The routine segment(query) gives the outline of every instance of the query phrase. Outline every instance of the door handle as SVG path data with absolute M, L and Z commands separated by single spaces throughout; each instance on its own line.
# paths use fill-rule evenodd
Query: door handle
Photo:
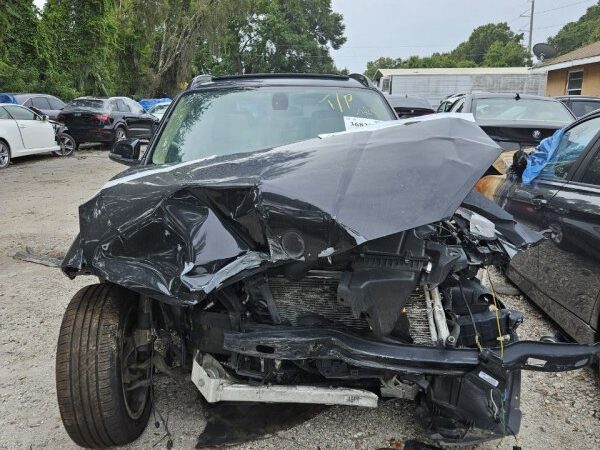
M 26 126 L 24 125 L 19 124 L 19 126 L 18 124 L 19 128 L 26 128 Z

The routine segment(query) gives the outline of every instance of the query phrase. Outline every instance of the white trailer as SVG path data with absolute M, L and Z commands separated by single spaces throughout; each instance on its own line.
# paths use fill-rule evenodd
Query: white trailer
M 458 93 L 487 92 L 503 92 L 545 95 L 546 89 L 546 73 L 534 73 L 527 67 L 510 67 L 508 68 L 433 68 L 411 69 L 378 69 L 374 78 L 374 82 L 381 91 L 387 94 L 413 96 L 427 98 L 435 108 L 447 96 Z

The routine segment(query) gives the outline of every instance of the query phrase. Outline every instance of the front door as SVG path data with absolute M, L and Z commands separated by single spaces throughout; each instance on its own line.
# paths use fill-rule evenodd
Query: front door
M 51 124 L 47 121 L 41 120 L 41 117 L 37 115 L 32 111 L 23 107 L 15 105 L 6 105 L 5 108 L 16 122 L 19 129 L 26 152 L 33 152 L 46 149 L 54 150 L 57 145 L 55 139 L 55 133 Z
M 537 289 L 544 297 L 537 296 L 537 300 L 562 327 L 574 337 L 584 339 L 590 334 L 581 328 L 589 323 L 600 288 L 600 267 L 597 259 L 600 252 L 600 188 L 591 182 L 583 183 L 582 172 L 589 164 L 590 157 L 596 150 L 600 133 L 600 116 L 577 124 L 565 132 L 553 156 L 533 182 L 527 185 L 521 182 L 506 183 L 497 200 L 519 220 L 540 231 L 546 231 L 549 237 L 534 249 L 537 261 L 537 269 L 520 263 L 524 258 L 516 258 L 511 263 L 510 269 L 527 278 L 526 291 L 533 292 Z
M 584 159 L 572 181 L 565 184 L 548 204 L 545 216 L 546 223 L 551 232 L 551 237 L 540 249 L 540 273 L 538 285 L 542 291 L 575 315 L 587 323 L 596 326 L 596 322 L 592 316 L 600 291 L 600 151 L 597 144 L 588 158 Z

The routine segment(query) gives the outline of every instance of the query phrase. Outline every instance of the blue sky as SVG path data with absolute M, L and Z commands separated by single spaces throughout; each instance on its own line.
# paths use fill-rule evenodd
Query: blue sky
M 529 0 L 340 0 L 332 0 L 333 9 L 343 14 L 346 27 L 347 42 L 340 50 L 331 52 L 339 68 L 347 67 L 351 72 L 363 72 L 367 62 L 381 56 L 400 57 L 404 58 L 414 55 L 424 56 L 432 53 L 452 50 L 458 44 L 467 39 L 471 31 L 477 26 L 492 22 L 507 21 L 514 31 L 526 30 L 529 18 L 519 17 L 522 13 L 528 14 L 530 6 Z M 543 42 L 550 36 L 554 34 L 565 24 L 580 17 L 588 7 L 594 4 L 598 0 L 535 0 L 535 5 L 533 43 Z M 42 7 L 46 0 L 34 0 L 38 7 Z

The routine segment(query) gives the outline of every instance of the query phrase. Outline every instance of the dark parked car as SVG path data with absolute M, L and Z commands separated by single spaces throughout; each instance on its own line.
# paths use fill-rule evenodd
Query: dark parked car
M 542 235 L 517 224 L 509 214 L 471 189 L 500 151 L 475 123 L 454 117 L 377 127 L 365 126 L 397 118 L 382 94 L 365 82 L 344 76 L 256 75 L 198 80 L 177 97 L 142 159 L 138 139 L 118 141 L 110 157 L 135 166 L 107 182 L 96 196 L 80 207 L 80 232 L 61 265 L 67 276 L 95 275 L 102 281 L 79 290 L 66 309 L 57 345 L 56 376 L 59 407 L 66 430 L 76 443 L 89 448 L 129 443 L 143 432 L 151 412 L 153 367 L 168 372 L 165 361 L 153 348 L 155 336 L 162 336 L 169 354 L 181 356 L 181 367 L 191 371 L 191 379 L 207 402 L 233 401 L 335 404 L 376 407 L 379 396 L 417 399 L 419 416 L 434 437 L 449 442 L 471 442 L 517 434 L 520 422 L 520 369 L 551 371 L 575 369 L 592 362 L 600 347 L 519 341 L 516 331 L 523 314 L 507 308 L 474 277 L 482 266 L 505 264 L 511 254 L 538 242 Z M 238 430 L 219 430 L 219 437 L 235 435 Z
M 119 140 L 130 138 L 149 140 L 152 136 L 159 121 L 156 117 L 148 113 L 135 101 L 126 97 L 97 98 L 91 97 L 80 97 L 68 103 L 58 116 L 58 121 L 65 124 L 78 145 L 82 143 L 96 142 L 112 144 Z
M 561 96 L 555 97 L 559 100 L 565 104 L 573 113 L 577 118 L 583 117 L 585 115 L 596 110 L 600 109 L 600 97 L 585 96 L 577 95 L 571 95 L 567 96 Z
M 491 167 L 489 173 L 495 173 L 504 174 L 512 162 L 512 157 L 515 151 L 520 150 L 530 151 L 538 145 L 542 139 L 550 136 L 557 130 L 569 124 L 575 120 L 574 116 L 564 104 L 554 98 L 541 96 L 497 93 L 473 93 L 460 95 L 453 98 L 453 104 L 448 112 L 467 113 L 472 113 L 477 123 L 504 151 L 500 158 Z
M 518 176 L 510 176 L 501 184 L 493 195 L 495 201 L 519 220 L 539 230 L 548 230 L 549 238 L 540 245 L 520 254 L 512 260 L 508 268 L 508 276 L 532 301 L 540 306 L 569 336 L 578 341 L 587 343 L 599 340 L 600 322 L 600 110 L 581 119 L 567 127 L 553 156 L 537 177 L 529 184 L 524 184 Z
M 9 101 L 26 107 L 33 108 L 37 111 L 48 116 L 51 120 L 56 120 L 58 115 L 65 105 L 63 101 L 56 97 L 48 94 L 26 93 L 10 93 L 8 94 L 0 94 L 1 97 L 6 97 L 0 101 L 6 102 Z
M 474 93 L 457 96 L 449 112 L 472 113 L 476 121 L 488 135 L 500 145 L 503 150 L 512 151 L 537 146 L 542 139 L 551 135 L 558 129 L 562 128 L 574 121 L 575 117 L 566 106 L 554 98 L 541 96 L 500 93 Z
M 413 97 L 398 95 L 386 95 L 386 98 L 396 113 L 399 119 L 415 117 L 435 113 L 435 111 L 427 99 L 419 97 Z

